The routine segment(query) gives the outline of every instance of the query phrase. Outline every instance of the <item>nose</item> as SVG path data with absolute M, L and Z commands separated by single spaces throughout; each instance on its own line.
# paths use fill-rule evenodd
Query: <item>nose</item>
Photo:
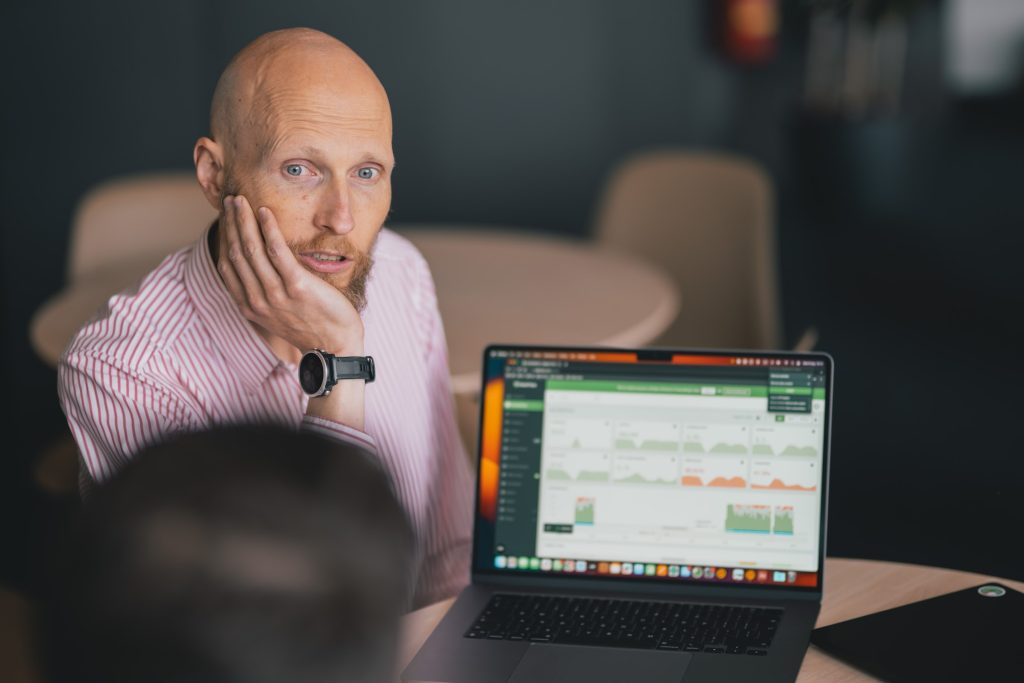
M 339 234 L 346 234 L 355 228 L 349 185 L 342 179 L 337 179 L 326 189 L 320 199 L 315 217 L 315 222 L 319 228 Z

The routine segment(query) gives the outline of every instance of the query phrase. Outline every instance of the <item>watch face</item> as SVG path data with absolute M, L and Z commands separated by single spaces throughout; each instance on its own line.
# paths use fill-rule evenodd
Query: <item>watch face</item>
M 317 353 L 309 352 L 304 355 L 299 366 L 299 373 L 300 385 L 305 392 L 310 395 L 318 395 L 322 392 L 326 378 L 326 367 L 323 358 Z

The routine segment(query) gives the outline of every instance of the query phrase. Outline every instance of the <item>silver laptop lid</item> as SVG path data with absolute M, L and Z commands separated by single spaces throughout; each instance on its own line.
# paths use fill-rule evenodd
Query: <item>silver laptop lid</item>
M 473 558 L 474 575 L 616 580 L 662 588 L 668 584 L 774 588 L 820 592 L 823 561 L 832 375 L 832 358 L 822 353 L 688 351 L 492 346 L 485 351 L 478 461 L 478 480 Z

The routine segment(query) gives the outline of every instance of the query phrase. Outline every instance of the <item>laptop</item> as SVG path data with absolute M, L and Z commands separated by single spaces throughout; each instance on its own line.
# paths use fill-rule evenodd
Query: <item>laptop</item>
M 833 361 L 824 353 L 608 349 L 495 345 L 485 349 L 477 464 L 477 480 L 471 581 L 401 675 L 404 681 L 485 683 L 610 682 L 794 681 L 820 608 L 823 580 Z

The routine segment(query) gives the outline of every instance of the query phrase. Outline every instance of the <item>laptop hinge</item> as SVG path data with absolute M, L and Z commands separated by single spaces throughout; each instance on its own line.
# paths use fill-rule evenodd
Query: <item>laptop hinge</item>
M 507 589 L 606 595 L 635 595 L 639 598 L 658 600 L 698 599 L 703 600 L 733 599 L 750 600 L 791 600 L 821 603 L 822 593 L 818 590 L 755 587 L 698 585 L 689 586 L 673 585 L 662 587 L 617 580 L 606 581 L 598 579 L 576 579 L 506 576 L 478 574 L 473 577 L 473 583 L 494 590 Z

